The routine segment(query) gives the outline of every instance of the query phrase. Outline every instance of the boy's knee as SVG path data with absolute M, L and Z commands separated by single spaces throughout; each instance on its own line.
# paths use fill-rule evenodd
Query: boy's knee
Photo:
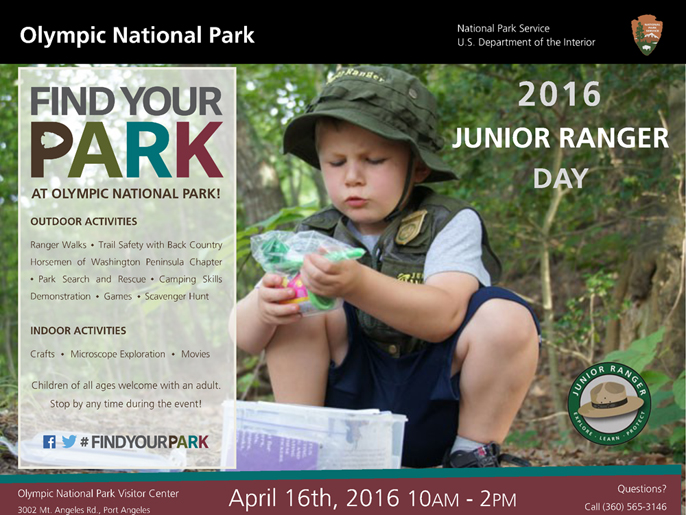
M 327 339 L 329 346 L 331 360 L 337 365 L 340 365 L 347 354 L 348 348 L 348 332 L 347 321 L 344 309 L 337 309 L 324 315 Z
M 322 346 L 326 341 L 326 328 L 322 317 L 302 317 L 301 319 L 291 324 L 281 325 L 277 327 L 273 336 L 266 347 L 267 352 L 283 345 L 292 346 Z
M 304 317 L 294 323 L 278 326 L 273 337 L 265 348 L 271 384 L 276 402 L 314 405 L 323 405 L 325 396 L 327 376 L 330 359 L 330 355 L 326 337 L 325 323 L 322 317 Z
M 344 312 L 341 308 L 322 315 L 302 317 L 298 322 L 277 327 L 274 335 L 266 347 L 267 354 L 272 353 L 277 349 L 284 348 L 290 352 L 303 349 L 315 354 L 326 353 L 337 363 L 341 362 L 347 352 L 347 324 Z
M 521 343 L 534 342 L 537 340 L 537 329 L 530 311 L 523 305 L 512 301 L 501 299 L 494 299 L 484 304 L 489 311 L 489 317 L 494 324 L 495 328 L 505 339 Z
M 468 325 L 471 345 L 489 346 L 489 350 L 496 352 L 501 356 L 511 355 L 528 348 L 537 349 L 538 337 L 537 328 L 531 313 L 528 308 L 516 302 L 504 299 L 492 299 L 481 305 Z

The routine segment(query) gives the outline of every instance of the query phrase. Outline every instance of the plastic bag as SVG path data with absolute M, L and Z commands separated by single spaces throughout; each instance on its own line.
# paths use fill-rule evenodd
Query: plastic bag
M 356 248 L 314 231 L 307 231 L 295 233 L 284 231 L 269 231 L 269 232 L 251 237 L 251 251 L 253 256 L 266 272 L 273 273 L 283 276 L 282 286 L 294 289 L 296 293 L 296 297 L 282 303 L 298 303 L 300 307 L 300 313 L 305 316 L 326 312 L 337 308 L 343 305 L 341 299 L 334 299 L 317 295 L 307 291 L 300 279 L 300 269 L 307 254 L 316 253 L 322 254 L 332 261 L 339 261 L 345 259 L 358 259 L 366 252 L 362 249 Z

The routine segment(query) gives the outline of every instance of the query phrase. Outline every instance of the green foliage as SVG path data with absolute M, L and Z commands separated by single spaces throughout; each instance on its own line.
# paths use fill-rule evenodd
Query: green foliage
M 0 361 L 0 402 L 16 392 L 16 387 L 11 387 L 15 382 L 17 366 L 16 354 L 17 344 L 17 306 L 16 301 L 18 293 L 17 260 L 17 236 L 18 140 L 17 120 L 18 108 L 17 65 L 0 64 L 0 351 L 2 355 Z
M 540 448 L 542 443 L 538 431 L 534 430 L 528 430 L 523 432 L 513 431 L 508 435 L 505 441 L 505 445 L 513 445 L 520 448 Z
M 683 69 L 667 66 L 650 69 L 633 65 L 608 66 L 590 65 L 526 65 L 435 66 L 430 78 L 430 88 L 437 93 L 444 136 L 447 142 L 455 141 L 455 127 L 466 128 L 547 128 L 550 132 L 550 148 L 464 148 L 446 148 L 444 155 L 461 177 L 461 183 L 441 186 L 443 191 L 465 198 L 476 205 L 492 230 L 491 242 L 510 271 L 524 273 L 537 256 L 541 222 L 549 206 L 553 188 L 533 189 L 533 169 L 537 167 L 552 168 L 559 145 L 555 137 L 560 127 L 570 127 L 578 135 L 583 129 L 661 126 L 658 110 L 665 112 L 667 87 L 683 75 Z M 561 203 L 550 240 L 554 261 L 564 261 L 580 272 L 612 269 L 612 264 L 619 262 L 633 243 L 631 225 L 617 226 L 621 220 L 631 220 L 630 214 L 645 202 L 647 192 L 658 196 L 677 186 L 669 174 L 661 173 L 662 152 L 642 152 L 631 149 L 592 148 L 586 145 L 581 148 L 562 148 L 562 167 L 590 168 L 582 190 L 571 190 Z M 601 102 L 595 107 L 585 106 L 580 94 L 586 81 L 598 80 Z M 543 106 L 537 96 L 543 81 L 551 81 L 557 86 L 558 100 L 553 107 Z M 536 84 L 535 106 L 525 108 L 517 105 L 525 91 L 518 84 L 525 79 Z M 568 97 L 562 86 L 574 81 L 577 93 L 575 106 L 568 106 Z M 653 93 L 648 99 L 640 92 L 650 88 Z
M 686 415 L 684 394 L 685 376 L 683 371 L 678 378 L 674 379 L 664 373 L 653 369 L 659 364 L 658 344 L 662 341 L 665 331 L 664 327 L 657 331 L 631 343 L 627 349 L 611 352 L 604 359 L 608 361 L 615 361 L 628 366 L 639 372 L 647 384 L 651 395 L 652 409 L 647 428 L 634 440 L 628 443 L 630 449 L 648 450 L 654 444 L 666 444 L 671 448 L 677 460 L 683 462 L 685 438 L 684 427 L 684 419 Z
M 7 373 L 7 366 L 6 357 L 2 354 L 0 354 L 0 409 L 4 409 L 16 405 L 17 401 L 17 392 L 18 388 L 17 381 Z
M 610 353 L 606 356 L 606 360 L 620 362 L 632 368 L 641 374 L 655 359 L 657 355 L 657 345 L 662 341 L 664 334 L 664 326 L 656 332 L 636 340 L 629 345 L 627 349 L 615 351 Z
M 18 386 L 16 381 L 9 377 L 6 377 L 0 380 L 0 409 L 10 408 L 16 405 L 17 401 Z
M 680 408 L 685 409 L 686 407 L 686 385 L 685 372 L 682 371 L 679 377 L 675 380 L 673 388 L 674 397 L 675 401 Z
M 262 64 L 245 64 L 238 66 L 238 109 L 249 121 L 258 153 L 277 171 L 283 192 L 291 205 L 299 205 L 304 197 L 310 200 L 316 195 L 316 186 L 311 167 L 297 159 L 282 155 L 282 136 L 287 123 L 293 117 L 304 112 L 309 102 L 316 96 L 318 89 L 325 80 L 328 73 L 336 68 L 332 65 Z M 239 197 L 239 213 L 241 201 Z M 264 213 L 266 217 L 272 213 Z
M 595 361 L 594 356 L 596 352 L 595 344 L 600 340 L 600 335 L 604 334 L 607 323 L 611 320 L 617 318 L 619 314 L 609 301 L 611 292 L 616 280 L 616 274 L 602 271 L 584 274 L 585 288 L 582 295 L 569 299 L 566 304 L 564 313 L 556 320 L 556 339 L 554 343 L 558 348 L 573 349 L 578 357 L 583 357 L 583 363 L 588 366 Z

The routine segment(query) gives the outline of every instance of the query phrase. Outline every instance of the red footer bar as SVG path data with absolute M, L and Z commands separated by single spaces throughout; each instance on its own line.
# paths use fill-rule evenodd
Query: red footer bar
M 216 480 L 217 474 L 197 472 L 174 475 L 174 481 L 139 481 L 81 482 L 85 476 L 64 476 L 64 482 L 55 483 L 55 476 L 48 476 L 52 482 L 0 484 L 1 512 L 8 514 L 204 514 L 249 513 L 257 515 L 303 512 L 392 514 L 457 510 L 462 514 L 497 513 L 519 514 L 552 513 L 556 515 L 611 512 L 681 514 L 681 479 L 679 475 L 619 476 L 493 477 L 370 478 L 312 479 L 231 479 L 231 473 L 219 475 L 227 480 Z M 69 478 L 79 477 L 79 482 L 71 482 Z

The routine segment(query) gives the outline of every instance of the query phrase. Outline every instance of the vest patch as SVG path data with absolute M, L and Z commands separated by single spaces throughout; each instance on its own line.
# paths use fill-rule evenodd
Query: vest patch
M 395 238 L 395 242 L 400 245 L 405 245 L 413 240 L 421 232 L 422 225 L 427 214 L 427 209 L 421 209 L 409 215 L 401 220 L 401 224 Z
M 423 284 L 423 272 L 402 273 L 402 272 L 397 275 L 396 279 L 400 280 L 400 281 L 419 284 Z

